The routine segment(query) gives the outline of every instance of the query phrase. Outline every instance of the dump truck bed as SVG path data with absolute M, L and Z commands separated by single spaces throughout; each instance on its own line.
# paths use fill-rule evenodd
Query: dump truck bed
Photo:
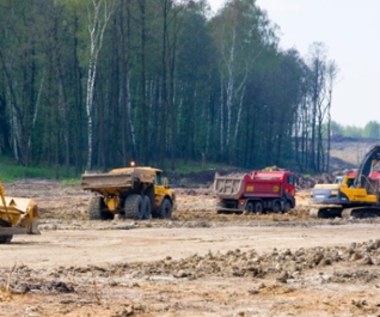
M 136 183 L 140 183 L 153 184 L 155 181 L 156 173 L 158 170 L 153 168 L 147 167 L 132 167 L 130 168 L 120 168 L 112 170 L 106 173 L 86 173 L 82 175 L 81 187 L 85 190 L 89 190 L 101 193 L 101 194 L 108 193 L 112 193 L 116 191 L 121 192 L 126 191 L 132 188 Z
M 244 181 L 244 177 L 236 177 L 220 176 L 216 176 L 214 182 L 214 190 L 215 194 L 226 199 L 238 199 L 242 194 L 244 190 L 244 186 L 243 185 Z
M 238 199 L 242 197 L 282 197 L 282 187 L 284 181 L 281 174 L 281 178 L 277 175 L 272 176 L 268 173 L 262 172 L 257 172 L 252 174 L 246 174 L 242 176 L 233 177 L 229 176 L 215 176 L 214 187 L 215 194 L 221 198 L 226 199 Z
M 107 173 L 99 173 L 95 174 L 86 174 L 82 176 L 82 182 L 81 184 L 83 189 L 88 190 L 94 190 L 108 188 L 130 188 L 132 185 L 132 175 L 129 173 L 121 173 L 117 174 Z

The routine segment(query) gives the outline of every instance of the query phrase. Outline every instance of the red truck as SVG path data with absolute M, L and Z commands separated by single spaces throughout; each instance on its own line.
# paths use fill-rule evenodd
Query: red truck
M 252 173 L 237 177 L 215 175 L 214 184 L 214 192 L 217 198 L 217 212 L 243 212 L 248 213 L 253 212 L 260 213 L 265 211 L 282 212 L 286 212 L 295 207 L 295 178 L 294 174 L 288 171 L 253 171 Z

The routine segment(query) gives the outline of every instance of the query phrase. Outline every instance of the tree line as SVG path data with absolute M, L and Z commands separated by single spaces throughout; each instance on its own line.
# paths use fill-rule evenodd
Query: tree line
M 130 161 L 175 169 L 177 160 L 203 160 L 225 163 L 247 168 L 260 168 L 274 165 L 305 171 L 323 171 L 329 169 L 329 136 L 331 132 L 331 103 L 337 67 L 328 57 L 326 47 L 321 43 L 312 43 L 308 56 L 304 57 L 295 49 L 284 50 L 279 47 L 278 29 L 254 0 L 229 0 L 219 12 L 212 16 L 207 1 L 138 0 L 0 0 L 0 148 L 0 154 L 11 156 L 22 165 L 43 164 L 54 167 L 61 173 L 73 168 L 79 173 L 86 169 L 106 169 L 117 166 L 128 165 Z
M 348 137 L 363 138 L 380 139 L 380 123 L 376 121 L 369 121 L 364 127 L 360 127 L 351 125 L 342 125 L 332 120 L 331 123 L 331 130 L 332 136 L 339 136 Z

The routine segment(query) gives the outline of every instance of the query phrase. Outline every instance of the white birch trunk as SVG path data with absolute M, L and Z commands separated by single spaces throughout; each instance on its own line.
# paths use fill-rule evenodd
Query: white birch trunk
M 135 129 L 132 116 L 132 105 L 130 95 L 131 95 L 130 90 L 130 80 L 129 75 L 128 73 L 127 80 L 127 113 L 130 127 L 131 139 L 133 149 L 136 151 L 136 140 Z
M 88 11 L 88 15 L 89 23 L 88 28 L 90 35 L 90 53 L 88 73 L 87 86 L 86 106 L 88 138 L 88 152 L 86 168 L 87 170 L 91 170 L 92 166 L 93 146 L 93 126 L 94 114 L 93 107 L 94 87 L 96 76 L 98 56 L 102 46 L 104 33 L 113 10 L 107 6 L 108 2 L 107 0 L 92 0 L 92 12 Z M 104 17 L 99 16 L 101 9 L 103 9 Z
M 236 33 L 234 28 L 232 36 L 232 40 L 228 62 L 227 66 L 228 74 L 228 78 L 226 90 L 226 98 L 227 120 L 227 128 L 226 135 L 227 133 L 226 143 L 226 147 L 230 146 L 231 133 L 232 125 L 232 111 L 233 105 L 234 83 L 234 73 L 233 71 L 234 69 L 235 51 Z
M 225 136 L 224 125 L 224 98 L 223 83 L 223 79 L 221 75 L 220 90 L 220 145 L 221 153 L 224 153 Z
M 37 120 L 38 116 L 38 112 L 40 105 L 41 96 L 44 84 L 44 74 L 43 77 L 42 77 L 39 89 L 35 106 L 32 119 L 32 123 L 31 130 L 28 136 L 27 149 L 28 157 L 31 149 L 32 130 L 33 131 L 34 130 Z
M 245 94 L 246 86 L 246 82 L 248 74 L 248 68 L 246 65 L 244 77 L 241 83 L 238 88 L 237 91 L 240 95 L 238 107 L 238 111 L 235 125 L 234 138 L 235 141 L 237 138 L 238 133 L 240 125 L 242 111 L 243 107 L 243 103 Z

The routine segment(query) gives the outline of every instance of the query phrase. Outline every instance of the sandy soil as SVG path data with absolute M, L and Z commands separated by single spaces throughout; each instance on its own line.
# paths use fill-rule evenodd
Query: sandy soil
M 319 220 L 308 217 L 308 190 L 301 191 L 297 198 L 298 207 L 288 214 L 248 215 L 217 215 L 214 209 L 214 198 L 205 190 L 178 190 L 178 206 L 172 220 L 131 221 L 119 219 L 105 222 L 87 220 L 86 209 L 90 194 L 82 191 L 78 186 L 64 186 L 54 182 L 38 181 L 26 181 L 5 186 L 8 195 L 31 197 L 38 201 L 41 212 L 41 235 L 16 235 L 10 245 L 0 245 L 0 316 L 110 316 L 114 317 L 135 316 L 380 316 L 380 220 Z

